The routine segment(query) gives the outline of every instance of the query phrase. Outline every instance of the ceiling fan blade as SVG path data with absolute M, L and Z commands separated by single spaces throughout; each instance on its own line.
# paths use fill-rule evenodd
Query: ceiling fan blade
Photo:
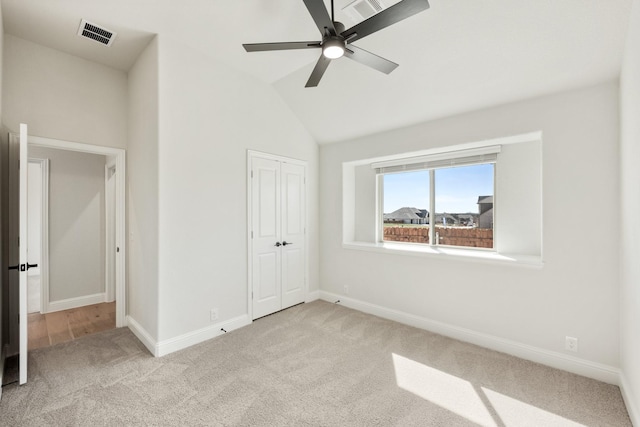
M 349 45 L 345 51 L 345 56 L 355 61 L 379 71 L 388 74 L 398 67 L 398 64 L 376 55 L 363 49 L 357 47 L 353 45 Z
M 265 43 L 243 44 L 243 46 L 247 52 L 265 51 L 282 50 L 302 49 L 317 48 L 321 48 L 321 42 L 317 41 L 303 41 L 301 42 L 287 42 Z
M 332 35 L 336 35 L 336 31 L 332 20 L 326 8 L 323 0 L 303 0 L 309 12 L 323 37 L 324 37 L 326 33 L 327 28 Z
M 313 71 L 305 86 L 306 87 L 317 87 L 331 60 L 327 58 L 321 54 L 319 59 L 315 66 Z
M 416 14 L 429 8 L 429 4 L 428 0 L 404 0 L 384 10 L 362 22 L 342 32 L 341 35 L 351 43 Z

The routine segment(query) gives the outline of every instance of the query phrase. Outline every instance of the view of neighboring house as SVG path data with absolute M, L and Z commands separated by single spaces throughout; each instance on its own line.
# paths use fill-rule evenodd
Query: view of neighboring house
M 435 213 L 435 224 L 439 224 L 447 226 L 476 227 L 486 229 L 493 229 L 493 196 L 478 196 L 478 213 Z M 384 214 L 384 223 L 389 224 L 429 224 L 430 213 L 425 209 L 419 209 L 412 207 L 403 207 L 391 213 Z
M 436 213 L 435 219 L 436 223 L 437 224 L 441 224 L 445 226 L 456 226 L 460 225 L 460 221 L 457 214 L 445 213 Z
M 492 229 L 493 227 L 493 196 L 478 196 L 479 218 L 479 228 Z
M 473 226 L 478 224 L 478 214 L 466 213 L 468 214 L 457 214 L 457 217 L 461 226 Z
M 388 214 L 384 214 L 383 218 L 385 223 L 415 224 L 429 224 L 429 212 L 425 209 L 419 209 L 411 207 L 403 207 L 393 212 Z

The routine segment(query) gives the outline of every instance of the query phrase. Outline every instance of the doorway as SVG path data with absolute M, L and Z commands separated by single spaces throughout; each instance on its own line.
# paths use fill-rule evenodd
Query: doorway
M 114 280 L 115 288 L 113 292 L 116 304 L 115 311 L 115 321 L 116 327 L 126 326 L 125 309 L 125 225 L 125 150 L 39 137 L 27 136 L 26 125 L 20 125 L 20 135 L 9 134 L 9 160 L 13 159 L 10 165 L 16 164 L 25 165 L 19 169 L 15 167 L 9 168 L 9 177 L 8 206 L 20 206 L 20 210 L 11 208 L 8 216 L 10 245 L 8 253 L 10 268 L 15 264 L 20 266 L 20 272 L 10 275 L 8 300 L 9 310 L 9 347 L 7 355 L 20 354 L 20 384 L 26 383 L 26 360 L 28 335 L 27 320 L 27 270 L 34 266 L 28 263 L 27 245 L 19 245 L 19 242 L 28 242 L 27 224 L 28 172 L 28 150 L 35 147 L 62 150 L 72 153 L 80 153 L 95 154 L 103 157 L 102 169 L 105 164 L 104 158 L 111 158 L 111 166 L 115 166 L 114 181 L 110 188 L 114 188 L 115 200 L 113 227 L 116 253 L 113 257 L 115 268 Z M 54 298 L 63 304 L 70 304 L 69 298 Z M 82 267 L 81 263 L 71 264 L 69 271 Z M 104 168 L 101 175 L 103 194 L 106 186 L 104 179 Z M 102 200 L 99 205 L 100 209 L 105 209 L 106 200 Z M 40 275 L 44 281 L 46 269 L 41 268 Z M 104 302 L 106 292 L 102 292 L 102 299 L 95 302 Z M 46 251 L 43 251 L 41 261 L 45 261 Z M 102 251 L 107 247 L 102 239 Z M 67 308 L 60 305 L 56 309 L 63 310 Z M 103 278 L 100 282 L 104 284 L 104 270 L 102 270 Z M 25 236 L 24 240 L 18 237 Z
M 113 245 L 115 250 L 111 259 L 115 267 L 112 281 L 113 285 L 113 296 L 116 303 L 116 327 L 126 326 L 125 259 L 126 255 L 125 238 L 125 180 L 126 176 L 125 165 L 125 150 L 121 149 L 39 137 L 29 136 L 29 147 L 38 147 L 58 149 L 81 153 L 89 153 L 107 156 L 107 166 L 115 172 L 110 177 L 114 179 L 111 184 L 112 193 L 111 198 L 114 202 L 111 208 L 113 215 L 112 225 L 114 238 Z
M 306 162 L 278 156 L 248 151 L 248 212 L 249 310 L 252 319 L 262 317 L 305 301 L 307 290 L 306 188 Z
M 100 146 L 33 136 L 29 136 L 28 145 L 29 149 L 51 149 L 80 154 L 91 154 L 105 157 L 103 165 L 104 170 L 103 199 L 98 202 L 103 206 L 105 217 L 104 253 L 105 261 L 104 279 L 105 287 L 103 292 L 97 292 L 94 297 L 86 300 L 86 305 L 112 301 L 116 301 L 116 327 L 126 326 L 125 309 L 125 229 L 124 225 L 125 213 L 125 151 L 121 149 Z M 73 302 L 66 301 L 53 307 L 46 307 L 46 302 L 43 304 L 45 311 L 59 311 L 63 309 L 74 308 Z M 44 267 L 42 276 L 44 282 L 48 263 L 46 246 L 50 243 L 43 242 L 42 254 Z M 54 295 L 49 295 L 49 300 L 60 300 Z M 49 203 L 48 196 L 42 203 Z M 49 182 L 43 181 L 43 185 L 47 186 Z M 43 298 L 46 292 L 43 287 Z
M 83 336 L 115 328 L 115 192 L 116 170 L 115 157 L 89 153 L 82 153 L 36 146 L 29 149 L 27 229 L 29 262 L 37 266 L 27 270 L 28 351 L 76 339 Z

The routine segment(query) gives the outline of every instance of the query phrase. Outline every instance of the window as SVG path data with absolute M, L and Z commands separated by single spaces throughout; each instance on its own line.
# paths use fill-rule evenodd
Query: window
M 495 165 L 500 147 L 486 147 L 486 148 L 378 163 L 373 165 L 379 175 L 381 207 L 379 222 L 381 226 L 380 240 L 387 241 L 486 249 L 494 249 L 494 227 Z
M 347 249 L 405 256 L 457 260 L 487 261 L 515 265 L 542 266 L 542 227 L 543 223 L 542 196 L 543 173 L 542 154 L 542 132 L 532 133 L 446 146 L 432 147 L 413 152 L 393 153 L 378 157 L 360 158 L 342 162 L 341 195 L 333 191 L 332 196 L 336 204 L 341 201 L 341 230 L 329 229 L 328 233 L 340 232 L 343 247 Z M 446 241 L 445 232 L 465 233 L 464 223 L 454 226 L 448 217 L 440 223 L 436 221 L 438 213 L 465 213 L 470 209 L 473 215 L 462 219 L 470 229 L 470 220 L 474 220 L 473 230 L 487 232 L 494 238 L 489 249 L 476 246 L 463 246 L 469 243 Z M 415 208 L 414 224 L 405 224 L 414 234 L 425 233 L 421 243 L 411 243 L 406 235 L 403 242 L 397 235 L 384 234 L 385 226 L 401 228 L 396 218 L 395 224 L 384 223 L 384 215 L 403 207 Z M 462 208 L 446 204 L 456 197 L 450 189 L 460 187 L 470 191 L 464 197 L 472 207 Z M 476 187 L 481 178 L 470 173 L 486 168 L 485 172 L 487 187 Z M 493 226 L 479 223 L 481 212 L 484 218 L 493 219 Z M 434 244 L 437 231 L 440 245 Z M 339 178 L 331 176 L 328 185 Z M 433 225 L 430 220 L 430 212 L 434 213 Z M 407 180 L 418 184 L 407 186 Z M 399 201 L 394 203 L 394 192 Z

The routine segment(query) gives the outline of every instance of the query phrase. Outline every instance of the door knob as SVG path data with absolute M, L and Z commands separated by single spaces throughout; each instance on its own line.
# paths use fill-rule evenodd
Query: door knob
M 291 245 L 294 243 L 290 242 L 283 241 L 282 244 L 284 246 Z
M 38 264 L 30 264 L 28 262 L 25 266 L 25 264 L 21 264 L 13 266 L 8 266 L 8 270 L 16 270 L 25 271 L 29 269 L 29 268 L 33 268 L 38 267 Z
M 275 242 L 277 243 L 273 246 L 280 247 L 281 245 L 281 243 L 279 242 Z

